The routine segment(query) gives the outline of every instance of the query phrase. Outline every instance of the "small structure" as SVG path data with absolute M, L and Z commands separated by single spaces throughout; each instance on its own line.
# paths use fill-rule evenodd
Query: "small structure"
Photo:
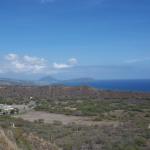
M 18 113 L 18 109 L 13 107 L 9 105 L 0 104 L 0 115 L 9 115 Z

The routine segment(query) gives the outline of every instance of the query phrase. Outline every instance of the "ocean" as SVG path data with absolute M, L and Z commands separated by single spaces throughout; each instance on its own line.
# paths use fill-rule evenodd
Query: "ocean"
M 68 85 L 76 86 L 80 85 L 84 85 L 100 89 L 105 90 L 122 91 L 139 92 L 150 92 L 150 79 L 145 79 L 143 80 L 101 80 L 92 82 L 84 83 L 71 83 Z

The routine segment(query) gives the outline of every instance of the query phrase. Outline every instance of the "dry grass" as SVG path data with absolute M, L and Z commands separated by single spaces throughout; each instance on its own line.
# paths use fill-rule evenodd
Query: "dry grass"
M 32 112 L 27 112 L 29 113 L 22 114 L 16 117 L 19 117 L 25 120 L 31 121 L 33 122 L 37 120 L 43 119 L 45 123 L 55 123 L 53 122 L 58 121 L 65 125 L 67 125 L 73 123 L 77 124 L 78 125 L 84 125 L 89 126 L 93 125 L 106 126 L 112 126 L 116 127 L 120 124 L 119 123 L 118 121 L 104 121 L 106 120 L 100 121 L 93 121 L 93 118 L 91 117 L 72 116 L 70 116 L 62 114 L 49 113 L 45 112 L 37 111 L 30 111 Z
M 16 144 L 17 143 L 12 142 L 6 135 L 3 129 L 0 129 L 0 150 L 19 150 Z

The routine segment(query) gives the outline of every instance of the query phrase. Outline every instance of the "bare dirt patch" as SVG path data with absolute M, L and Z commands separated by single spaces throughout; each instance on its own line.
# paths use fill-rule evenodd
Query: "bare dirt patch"
M 120 123 L 116 121 L 92 121 L 92 118 L 88 117 L 72 116 L 65 115 L 61 114 L 57 114 L 44 112 L 38 111 L 31 111 L 24 114 L 21 114 L 15 117 L 19 117 L 25 120 L 31 121 L 32 122 L 36 120 L 43 119 L 45 123 L 55 123 L 53 122 L 58 121 L 63 122 L 61 123 L 65 125 L 69 124 L 74 123 L 81 125 L 91 125 L 108 126 L 112 126 L 117 127 Z

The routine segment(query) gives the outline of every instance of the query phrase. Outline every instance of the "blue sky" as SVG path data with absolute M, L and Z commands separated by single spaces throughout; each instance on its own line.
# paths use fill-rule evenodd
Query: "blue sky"
M 114 79 L 145 78 L 149 78 L 150 70 L 150 0 L 1 0 L 0 5 L 0 77 L 33 78 L 38 78 L 47 75 L 51 75 L 60 78 L 92 77 L 102 79 Z

